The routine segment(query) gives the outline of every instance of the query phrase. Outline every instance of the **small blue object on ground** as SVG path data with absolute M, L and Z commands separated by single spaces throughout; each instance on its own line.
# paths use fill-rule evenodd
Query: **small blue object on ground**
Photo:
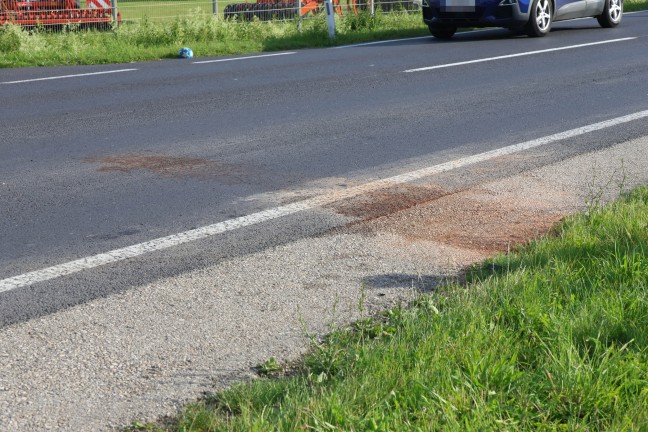
M 190 48 L 186 47 L 184 47 L 179 50 L 178 55 L 179 58 L 193 58 L 193 52 Z

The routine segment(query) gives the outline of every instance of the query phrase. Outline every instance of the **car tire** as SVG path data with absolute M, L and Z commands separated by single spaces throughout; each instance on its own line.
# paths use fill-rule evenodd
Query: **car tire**
M 457 26 L 437 26 L 429 25 L 429 29 L 431 33 L 435 38 L 442 39 L 446 40 L 451 39 L 457 30 Z
M 536 0 L 532 3 L 529 20 L 524 28 L 529 37 L 541 37 L 547 35 L 550 31 L 553 19 L 553 8 L 551 0 Z
M 602 27 L 607 28 L 612 28 L 617 26 L 621 21 L 623 13 L 623 0 L 606 0 L 604 9 L 602 14 L 596 17 L 598 22 Z

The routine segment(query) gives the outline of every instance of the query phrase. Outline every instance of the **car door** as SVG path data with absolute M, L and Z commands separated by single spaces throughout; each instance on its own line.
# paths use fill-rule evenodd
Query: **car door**
M 585 17 L 586 16 L 593 16 L 600 15 L 603 11 L 605 4 L 605 0 L 586 0 L 587 4 Z
M 554 21 L 566 19 L 577 18 L 585 16 L 587 4 L 587 0 L 556 0 L 555 7 L 556 8 L 554 17 Z

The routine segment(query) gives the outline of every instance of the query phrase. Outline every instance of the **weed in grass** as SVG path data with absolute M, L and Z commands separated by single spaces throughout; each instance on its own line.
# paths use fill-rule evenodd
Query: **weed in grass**
M 130 426 L 124 429 L 125 432 L 162 432 L 164 429 L 155 423 L 138 421 L 133 421 Z
M 351 32 L 363 30 L 375 30 L 379 28 L 383 20 L 383 15 L 379 13 L 372 15 L 369 10 L 359 11 L 357 14 L 348 14 L 343 17 L 342 24 L 342 28 L 348 32 Z
M 282 370 L 282 368 L 275 357 L 272 357 L 267 360 L 254 368 L 259 375 L 264 376 L 268 376 L 272 374 Z
M 18 52 L 21 46 L 22 32 L 20 28 L 15 25 L 10 24 L 8 25 L 0 26 L 0 52 L 7 53 L 11 53 Z

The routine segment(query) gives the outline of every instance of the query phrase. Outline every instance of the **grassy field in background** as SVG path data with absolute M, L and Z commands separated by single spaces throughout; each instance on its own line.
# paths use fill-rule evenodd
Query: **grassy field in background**
M 427 27 L 423 24 L 420 12 L 377 13 L 374 17 L 365 12 L 358 15 L 348 14 L 337 18 L 337 37 L 333 42 L 328 39 L 324 14 L 305 20 L 299 32 L 296 21 L 278 22 L 254 22 L 248 23 L 230 22 L 219 18 L 226 3 L 219 3 L 219 14 L 215 19 L 211 14 L 210 5 L 206 3 L 186 16 L 168 20 L 157 20 L 145 17 L 146 13 L 129 7 L 141 4 L 153 4 L 154 0 L 138 0 L 133 2 L 123 1 L 124 16 L 134 19 L 140 16 L 145 18 L 126 23 L 109 31 L 79 31 L 74 28 L 57 32 L 42 30 L 27 31 L 15 26 L 0 26 L 0 67 L 11 67 L 121 63 L 175 58 L 180 47 L 187 46 L 192 48 L 196 56 L 212 56 L 325 46 L 429 35 Z M 156 13 L 170 13 L 182 5 L 199 4 L 190 0 L 156 2 L 168 8 Z M 625 0 L 625 11 L 648 10 L 648 0 Z
M 213 9 L 213 5 L 211 1 L 192 1 L 182 0 L 164 1 L 154 0 L 124 1 L 122 0 L 119 4 L 118 10 L 120 11 L 123 20 L 128 21 L 128 20 L 141 19 L 145 17 L 152 19 L 165 18 L 163 19 L 173 18 L 182 15 L 188 15 L 193 13 L 198 10 L 205 14 L 211 14 Z M 222 16 L 222 12 L 227 4 L 236 2 L 226 2 L 223 0 L 217 0 L 218 14 Z
M 648 185 L 603 208 L 592 206 L 586 213 L 567 219 L 549 236 L 508 255 L 498 257 L 470 271 L 465 284 L 449 284 L 430 296 L 421 296 L 413 305 L 388 311 L 377 319 L 366 319 L 330 334 L 324 343 L 313 343 L 312 352 L 284 378 L 269 376 L 238 385 L 189 407 L 179 419 L 165 426 L 134 424 L 132 430 L 219 431 L 260 431 L 331 430 L 352 431 L 505 430 L 648 431 L 648 219 Z M 273 358 L 259 369 L 271 375 L 279 368 Z

